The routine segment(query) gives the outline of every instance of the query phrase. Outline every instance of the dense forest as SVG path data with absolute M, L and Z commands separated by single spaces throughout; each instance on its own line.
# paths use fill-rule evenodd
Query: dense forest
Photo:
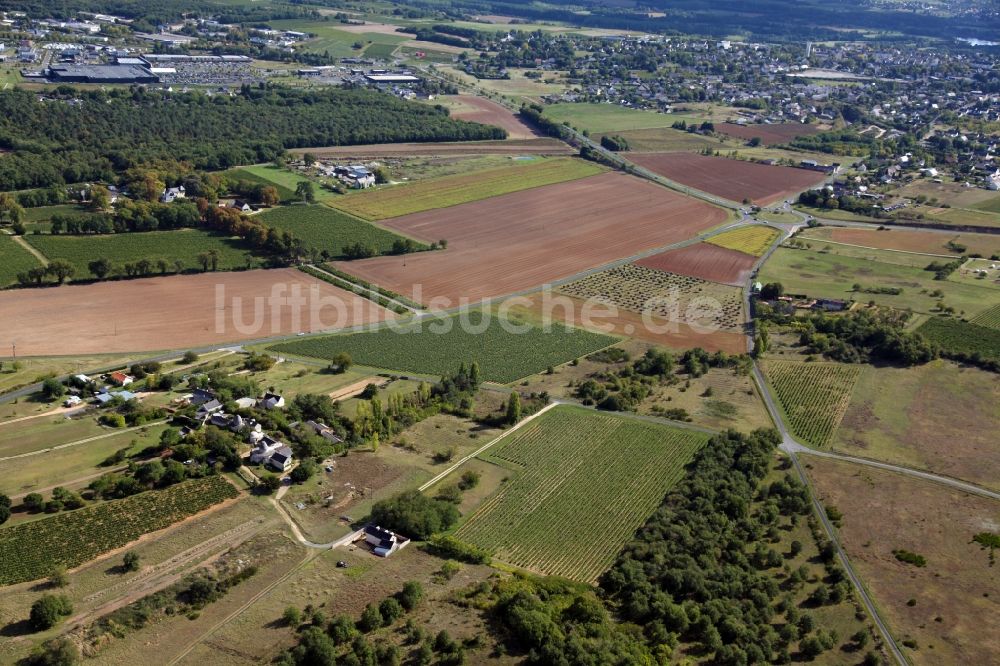
M 499 128 L 451 119 L 445 109 L 406 101 L 374 91 L 359 89 L 334 89 L 302 91 L 279 87 L 245 88 L 234 97 L 199 93 L 171 94 L 137 88 L 108 91 L 83 91 L 64 87 L 40 100 L 37 94 L 19 89 L 0 92 L 0 148 L 9 152 L 0 156 L 0 191 L 96 180 L 112 181 L 118 172 L 160 160 L 185 161 L 200 169 L 213 170 L 239 165 L 271 161 L 290 148 L 373 143 L 503 139 L 506 133 Z
M 639 30 L 672 34 L 696 34 L 722 37 L 739 34 L 775 41 L 843 39 L 845 30 L 898 32 L 905 36 L 978 37 L 995 33 L 1000 27 L 996 18 L 987 15 L 945 16 L 909 11 L 894 11 L 857 0 L 833 3 L 810 0 L 755 0 L 749 12 L 745 0 L 652 0 L 637 11 L 632 3 L 611 3 L 600 0 L 555 0 L 544 4 L 524 0 L 418 0 L 411 5 L 423 9 L 450 9 L 472 14 L 494 14 L 519 17 L 535 21 L 560 21 L 579 26 Z M 649 15 L 656 10 L 663 11 L 664 16 Z

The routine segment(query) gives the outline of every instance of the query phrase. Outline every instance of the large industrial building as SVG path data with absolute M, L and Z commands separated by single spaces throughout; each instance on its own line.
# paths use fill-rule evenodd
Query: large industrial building
M 154 84 L 159 83 L 159 77 L 152 72 L 148 67 L 136 64 L 92 65 L 66 65 L 60 64 L 49 67 L 46 78 L 52 83 L 94 83 L 123 84 L 133 83 Z

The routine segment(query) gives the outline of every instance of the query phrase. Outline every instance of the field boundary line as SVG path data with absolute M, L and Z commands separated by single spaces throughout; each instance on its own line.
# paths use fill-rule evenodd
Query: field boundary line
M 862 249 L 866 249 L 878 252 L 892 252 L 940 258 L 947 258 L 952 259 L 957 258 L 961 258 L 961 255 L 949 255 L 928 253 L 895 249 L 891 248 L 879 248 L 849 243 L 840 242 L 826 239 L 821 239 L 803 235 L 803 239 L 835 245 L 838 245 Z
M 68 448 L 121 434 L 132 432 L 152 426 L 162 425 L 168 423 L 169 419 L 165 419 L 146 423 L 142 425 L 130 428 L 118 430 L 111 432 L 47 448 L 6 457 L 0 457 L 0 462 L 29 457 Z
M 13 241 L 31 254 L 40 262 L 41 266 L 46 267 L 49 265 L 49 259 L 36 248 L 24 240 L 22 236 L 18 235 L 11 235 Z
M 473 452 L 463 457 L 457 462 L 422 485 L 417 489 L 421 492 L 432 486 L 449 475 L 469 460 L 478 456 L 492 447 L 511 433 L 517 430 L 531 421 L 563 403 L 553 401 L 538 411 L 525 418 L 489 442 Z

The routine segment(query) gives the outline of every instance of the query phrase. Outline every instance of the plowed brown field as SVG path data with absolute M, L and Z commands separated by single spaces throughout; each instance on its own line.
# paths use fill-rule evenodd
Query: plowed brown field
M 336 267 L 427 304 L 445 307 L 457 305 L 460 298 L 476 299 L 505 295 L 536 287 L 622 258 L 684 240 L 726 221 L 726 211 L 643 180 L 619 173 L 608 173 L 569 182 L 526 190 L 471 203 L 386 220 L 379 224 L 429 242 L 444 239 L 448 241 L 448 250 L 336 263 Z M 429 303 L 431 297 L 446 297 L 450 303 Z M 422 294 L 415 294 L 414 285 L 420 285 Z
M 716 131 L 748 141 L 756 137 L 760 138 L 764 145 L 773 145 L 786 143 L 799 136 L 806 136 L 818 133 L 821 129 L 815 125 L 796 123 L 742 125 L 733 123 L 715 124 Z
M 772 166 L 718 157 L 712 157 L 689 153 L 658 153 L 638 154 L 628 156 L 631 161 L 654 172 L 684 185 L 737 202 L 747 198 L 760 205 L 767 205 L 816 185 L 824 180 L 826 174 L 797 168 Z
M 706 243 L 701 243 L 687 247 L 658 254 L 636 262 L 640 266 L 699 278 L 710 281 L 736 286 L 743 286 L 746 282 L 756 258 L 745 253 Z
M 180 349 L 226 343 L 333 327 L 346 327 L 385 319 L 393 314 L 366 300 L 292 269 L 173 276 L 38 289 L 0 290 L 0 340 L 4 346 L 16 341 L 18 355 L 59 355 Z M 297 322 L 290 306 L 278 300 L 295 297 L 297 292 L 305 302 Z M 315 323 L 307 306 L 313 292 L 324 300 Z M 345 314 L 338 319 L 337 308 L 343 308 Z
M 508 133 L 508 139 L 531 139 L 540 136 L 509 110 L 496 102 L 481 97 L 469 95 L 457 95 L 447 96 L 443 99 L 456 103 L 456 107 L 452 109 L 450 115 L 457 119 L 497 126 L 505 129 Z

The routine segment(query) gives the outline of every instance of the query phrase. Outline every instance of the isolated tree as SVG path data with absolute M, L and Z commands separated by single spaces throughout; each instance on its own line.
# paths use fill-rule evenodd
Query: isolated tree
M 286 626 L 297 627 L 302 622 L 302 614 L 298 607 L 292 606 L 288 606 L 283 613 L 282 618 Z
M 381 612 L 378 606 L 373 603 L 369 603 L 365 608 L 358 623 L 358 629 L 365 633 L 368 633 L 383 626 L 384 620 Z
M 353 360 L 350 354 L 346 352 L 340 352 L 331 357 L 330 370 L 335 373 L 338 374 L 346 372 L 353 365 Z
M 313 203 L 315 200 L 315 187 L 311 181 L 300 181 L 296 186 L 295 193 L 298 198 L 307 203 Z
M 211 256 L 208 252 L 202 252 L 197 255 L 197 260 L 201 267 L 203 272 L 207 272 L 212 261 Z
M 272 474 L 265 474 L 260 477 L 260 481 L 258 484 L 258 488 L 265 494 L 271 494 L 280 488 L 281 482 L 280 478 L 276 475 Z
M 0 524 L 2 524 L 9 519 L 11 512 L 11 500 L 6 494 L 0 494 Z
M 521 407 L 520 396 L 518 391 L 512 392 L 508 401 L 505 420 L 506 425 L 513 425 L 520 421 L 521 415 Z
M 49 378 L 43 381 L 41 392 L 44 398 L 48 400 L 54 400 L 62 397 L 65 393 L 65 387 L 60 381 L 54 378 Z
M 50 574 L 47 581 L 50 586 L 56 588 L 62 588 L 67 586 L 69 582 L 65 567 L 61 565 L 57 565 Z
M 208 253 L 212 271 L 216 271 L 218 269 L 219 257 L 219 252 L 215 249 L 210 249 Z
M 76 271 L 75 267 L 67 261 L 60 259 L 56 259 L 51 262 L 46 269 L 49 274 L 56 278 L 59 284 L 63 284 L 66 280 L 74 275 Z
M 61 595 L 44 595 L 32 604 L 29 617 L 29 623 L 36 631 L 43 631 L 56 625 L 62 617 L 70 615 L 73 609 L 68 597 Z
M 92 275 L 93 275 L 98 279 L 104 279 L 111 271 L 112 266 L 109 260 L 105 258 L 101 258 L 88 262 L 88 269 Z
M 412 611 L 420 602 L 424 594 L 422 585 L 416 581 L 409 581 L 404 584 L 402 591 L 399 594 L 399 601 L 403 608 L 408 611 Z

